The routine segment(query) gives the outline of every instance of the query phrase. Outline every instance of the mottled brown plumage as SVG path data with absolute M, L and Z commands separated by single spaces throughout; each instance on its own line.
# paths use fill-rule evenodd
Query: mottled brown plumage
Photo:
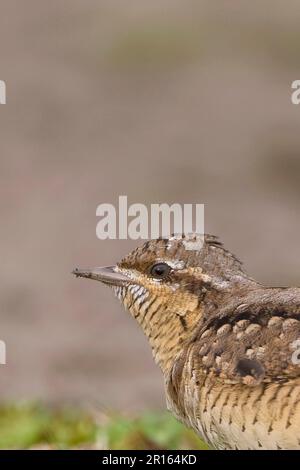
M 175 237 L 150 241 L 135 250 L 115 266 L 108 268 L 74 271 L 77 275 L 99 280 L 112 286 L 117 296 L 141 326 L 150 343 L 154 357 L 164 375 L 168 408 L 183 422 L 192 428 L 214 448 L 223 449 L 300 449 L 300 367 L 297 363 L 297 342 L 300 338 L 300 288 L 265 288 L 246 274 L 239 260 L 223 247 L 216 237 L 206 235 L 204 239 L 196 235 L 192 237 Z

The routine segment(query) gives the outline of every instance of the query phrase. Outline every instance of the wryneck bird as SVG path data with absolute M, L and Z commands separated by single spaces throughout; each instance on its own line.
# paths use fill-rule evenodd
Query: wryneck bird
M 114 266 L 90 269 L 75 269 L 74 275 L 97 280 L 111 287 L 124 306 L 140 325 L 149 341 L 155 361 L 162 370 L 165 382 L 167 405 L 177 418 L 193 429 L 211 446 L 218 449 L 300 449 L 300 367 L 296 348 L 300 348 L 300 288 L 266 288 L 246 274 L 240 261 L 212 235 L 194 236 L 152 240 L 143 244 Z

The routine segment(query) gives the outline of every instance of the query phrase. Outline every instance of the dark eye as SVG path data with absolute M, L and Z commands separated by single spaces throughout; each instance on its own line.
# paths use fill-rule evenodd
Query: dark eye
M 165 263 L 156 263 L 158 264 L 154 264 L 150 269 L 150 275 L 154 277 L 159 279 L 163 279 L 169 275 L 171 269 L 169 265 Z

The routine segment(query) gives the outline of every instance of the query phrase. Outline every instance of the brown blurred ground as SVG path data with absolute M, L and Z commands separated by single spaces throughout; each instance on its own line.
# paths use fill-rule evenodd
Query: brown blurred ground
M 104 0 L 28 1 L 2 0 L 0 21 L 0 78 L 7 83 L 7 106 L 0 106 L 0 205 L 1 209 L 0 250 L 0 336 L 7 344 L 8 365 L 0 367 L 0 396 L 2 400 L 42 398 L 47 401 L 82 401 L 105 407 L 136 409 L 163 405 L 162 380 L 152 361 L 148 346 L 137 326 L 123 311 L 110 292 L 98 284 L 75 280 L 70 274 L 72 267 L 113 263 L 134 246 L 134 242 L 116 241 L 99 242 L 95 235 L 97 204 L 104 202 L 116 203 L 119 195 L 127 194 L 130 202 L 189 202 L 206 204 L 206 231 L 219 235 L 245 262 L 249 271 L 261 281 L 270 284 L 299 284 L 299 237 L 300 107 L 291 105 L 290 86 L 292 81 L 300 78 L 300 10 L 298 1 L 188 1 Z

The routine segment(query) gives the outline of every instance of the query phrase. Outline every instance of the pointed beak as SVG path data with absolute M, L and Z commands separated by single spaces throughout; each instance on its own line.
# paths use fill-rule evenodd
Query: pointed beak
M 130 282 L 130 278 L 121 273 L 117 271 L 117 266 L 108 266 L 106 267 L 98 267 L 89 269 L 80 269 L 76 268 L 72 273 L 77 277 L 81 277 L 96 280 L 112 286 L 122 286 L 127 284 Z

